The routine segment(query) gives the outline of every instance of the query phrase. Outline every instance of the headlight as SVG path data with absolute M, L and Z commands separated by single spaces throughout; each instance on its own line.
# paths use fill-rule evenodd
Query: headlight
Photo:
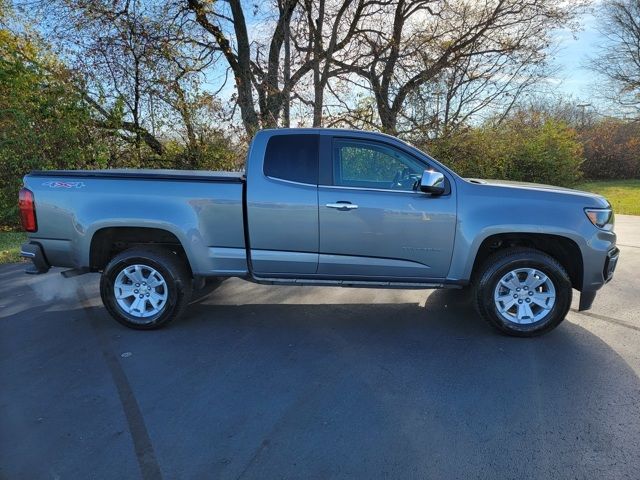
M 587 216 L 593 225 L 599 228 L 607 230 L 612 230 L 614 222 L 614 217 L 612 209 L 608 208 L 604 209 L 598 209 L 586 208 L 585 212 Z

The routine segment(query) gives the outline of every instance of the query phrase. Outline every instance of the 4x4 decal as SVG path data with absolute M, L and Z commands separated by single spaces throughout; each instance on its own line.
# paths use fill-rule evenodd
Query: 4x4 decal
M 77 182 L 57 181 L 49 181 L 51 182 L 46 182 L 41 185 L 46 186 L 50 188 L 64 188 L 68 189 L 73 188 L 85 188 L 85 182 Z

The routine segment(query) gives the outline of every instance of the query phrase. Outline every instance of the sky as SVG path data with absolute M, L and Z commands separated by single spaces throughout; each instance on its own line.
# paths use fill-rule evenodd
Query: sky
M 582 30 L 575 32 L 564 30 L 557 33 L 559 49 L 554 62 L 560 69 L 549 81 L 557 87 L 558 92 L 575 98 L 586 103 L 591 103 L 594 91 L 594 73 L 585 67 L 589 57 L 595 55 L 598 44 L 603 39 L 597 29 L 597 18 L 590 13 L 581 18 Z

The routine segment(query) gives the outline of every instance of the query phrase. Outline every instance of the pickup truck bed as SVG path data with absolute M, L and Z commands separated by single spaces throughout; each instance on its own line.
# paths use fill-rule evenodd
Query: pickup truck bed
M 71 171 L 37 171 L 29 174 L 27 182 L 37 193 L 38 215 L 38 230 L 47 235 L 35 235 L 50 265 L 93 270 L 97 268 L 113 253 L 111 242 L 116 242 L 115 231 L 128 235 L 126 239 L 120 236 L 120 240 L 130 243 L 147 242 L 166 244 L 176 243 L 187 246 L 184 251 L 194 274 L 200 276 L 247 275 L 242 205 L 243 175 L 239 173 L 166 170 L 123 170 Z M 132 228 L 144 228 L 145 235 L 137 235 Z M 219 222 L 223 223 L 225 228 L 217 228 Z

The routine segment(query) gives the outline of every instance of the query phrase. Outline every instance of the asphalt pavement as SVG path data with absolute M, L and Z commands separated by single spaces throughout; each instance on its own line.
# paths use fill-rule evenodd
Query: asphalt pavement
M 100 304 L 97 274 L 64 279 L 55 271 L 36 277 L 25 276 L 22 264 L 0 266 L 0 479 L 176 478 L 210 479 L 447 478 L 613 478 L 640 478 L 640 217 L 617 216 L 621 257 L 614 280 L 601 290 L 590 312 L 571 311 L 566 321 L 553 332 L 536 339 L 514 339 L 496 334 L 472 309 L 467 291 L 417 291 L 261 286 L 234 279 L 224 281 L 212 293 L 192 305 L 185 318 L 158 332 L 131 331 L 112 321 Z

